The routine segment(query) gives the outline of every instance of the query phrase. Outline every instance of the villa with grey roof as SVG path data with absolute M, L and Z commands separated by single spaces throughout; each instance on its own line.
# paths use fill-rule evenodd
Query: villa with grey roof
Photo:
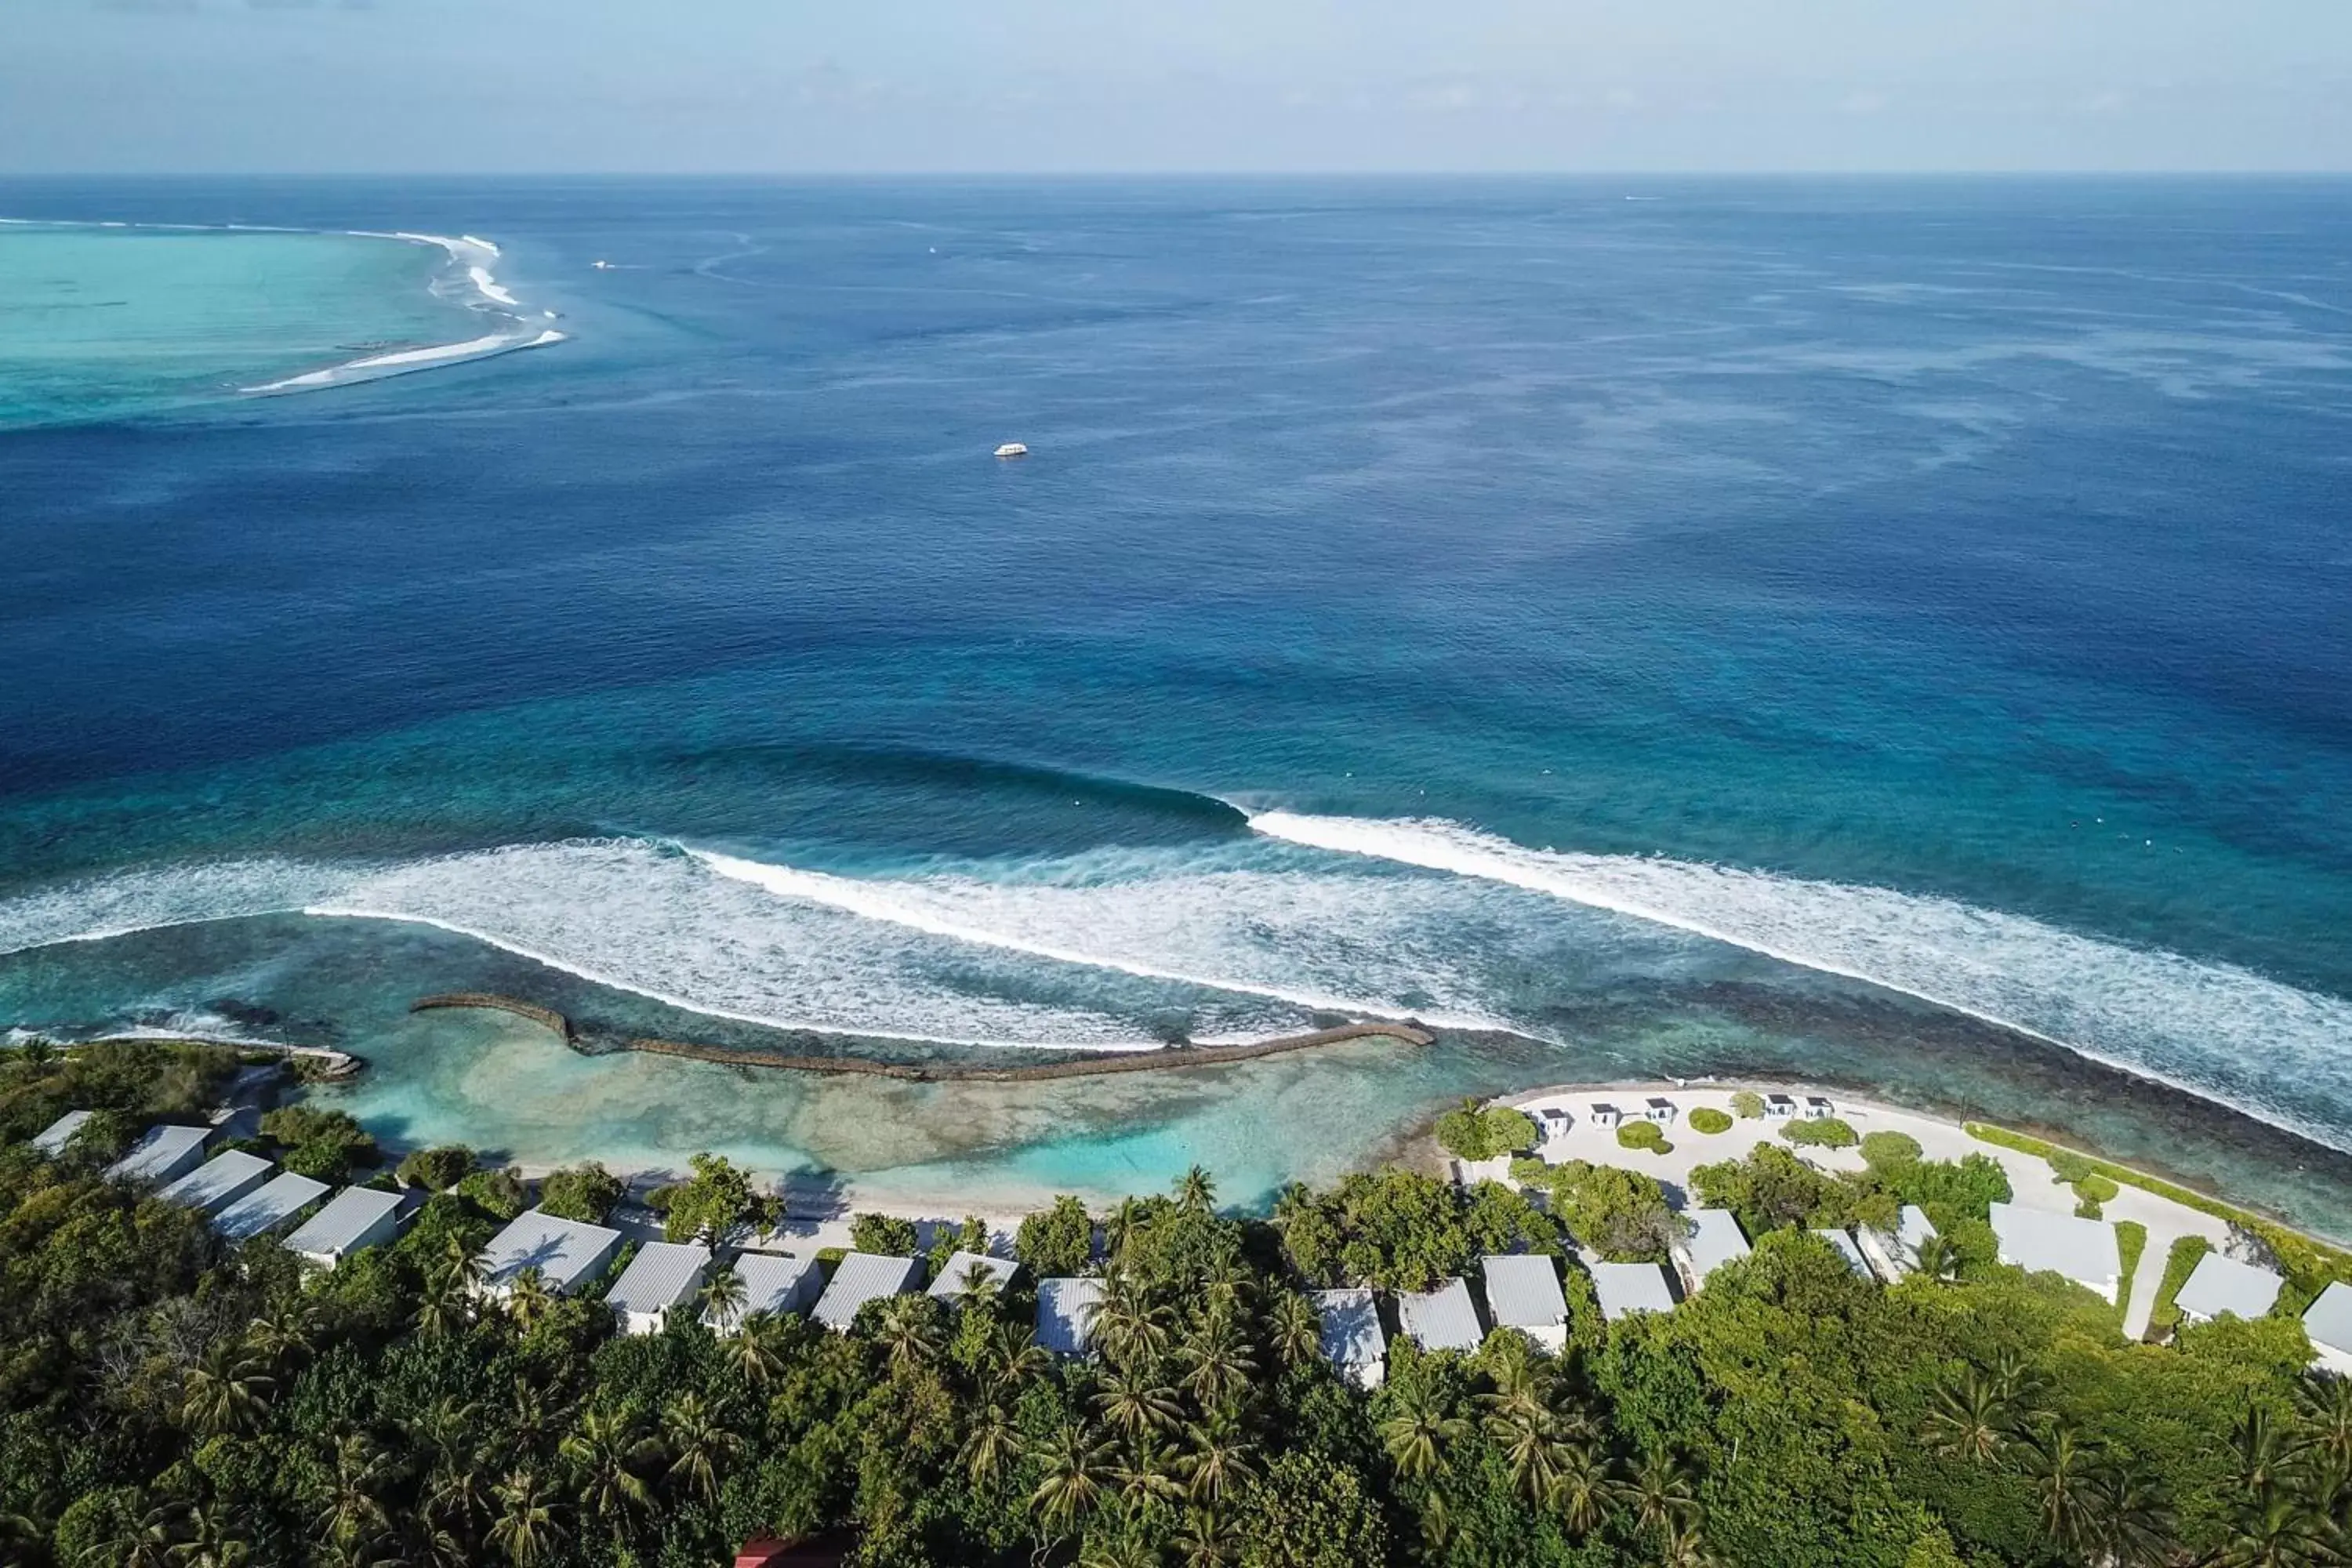
M 295 1173 L 282 1173 L 220 1211 L 212 1220 L 213 1228 L 226 1239 L 236 1243 L 268 1234 L 292 1220 L 299 1212 L 329 1193 L 329 1184 Z
M 756 1313 L 806 1312 L 824 1288 L 822 1266 L 814 1256 L 748 1251 L 738 1254 L 733 1266 L 742 1288 L 743 1300 L 740 1305 L 714 1303 L 704 1314 L 703 1322 L 723 1335 L 739 1331 L 744 1321 Z
M 604 1299 L 625 1333 L 648 1334 L 662 1331 L 672 1310 L 687 1302 L 701 1287 L 711 1258 L 709 1247 L 700 1245 L 648 1240 L 638 1250 Z
M 2203 1256 L 2175 1297 L 2176 1305 L 2185 1318 L 2195 1322 L 2209 1322 L 2226 1314 L 2251 1321 L 2267 1315 L 2283 1288 L 2284 1279 L 2273 1271 L 2210 1252 Z
M 402 1194 L 362 1186 L 350 1186 L 338 1194 L 284 1241 L 285 1247 L 310 1265 L 331 1269 L 344 1258 L 364 1249 L 391 1241 L 397 1232 L 404 1200 Z
M 1525 1255 L 1489 1255 L 1481 1259 L 1489 1318 L 1495 1326 L 1515 1328 L 1541 1348 L 1558 1352 L 1565 1350 L 1567 1307 L 1554 1260 L 1547 1256 Z
M 2330 1281 L 2303 1315 L 2303 1323 L 2315 1353 L 2315 1364 L 2342 1376 L 2352 1377 L 2352 1288 L 2340 1281 Z
M 534 1208 L 518 1216 L 492 1239 L 486 1250 L 484 1273 L 478 1289 L 493 1297 L 506 1297 L 525 1270 L 536 1269 L 542 1286 L 559 1294 L 569 1293 L 601 1272 L 608 1265 L 622 1243 L 619 1230 L 566 1218 Z
M 1683 1211 L 1681 1217 L 1689 1225 L 1688 1234 L 1674 1247 L 1691 1289 L 1698 1289 L 1717 1268 L 1750 1257 L 1752 1248 L 1735 1215 L 1726 1209 L 1695 1208 Z
M 1367 1288 L 1312 1290 L 1307 1295 L 1320 1323 L 1320 1352 L 1348 1382 L 1366 1392 L 1377 1389 L 1384 1384 L 1387 1341 L 1374 1293 Z
M 1451 1278 L 1428 1292 L 1399 1292 L 1397 1301 L 1401 1333 L 1426 1351 L 1448 1350 L 1474 1352 L 1482 1344 L 1484 1336 L 1467 1285 L 1461 1278 Z
M 1008 1260 L 973 1252 L 960 1250 L 952 1254 L 929 1288 L 929 1294 L 952 1305 L 961 1305 L 974 1269 L 1001 1292 L 1011 1285 L 1017 1266 Z
M 203 1149 L 212 1131 L 211 1128 L 165 1124 L 152 1127 L 135 1142 L 128 1152 L 103 1173 L 109 1180 L 169 1183 L 194 1167 L 201 1158 Z
M 1604 1321 L 1614 1322 L 1640 1311 L 1671 1312 L 1675 1303 L 1664 1267 L 1656 1264 L 1595 1261 L 1587 1265 Z
M 861 1308 L 870 1301 L 916 1290 L 922 1266 L 918 1258 L 851 1252 L 842 1258 L 813 1313 L 814 1320 L 836 1331 L 848 1331 Z
M 270 1161 L 243 1151 L 227 1151 L 164 1186 L 158 1194 L 161 1199 L 209 1214 L 218 1211 L 259 1186 L 273 1168 Z
M 1093 1321 L 1104 1293 L 1101 1280 L 1088 1277 L 1052 1277 L 1037 1281 L 1034 1323 L 1034 1342 L 1057 1357 L 1076 1358 L 1091 1354 Z
M 2120 1250 L 2116 1234 L 2110 1223 L 2022 1206 L 2012 1203 L 1995 1202 L 1990 1206 L 1990 1222 L 1998 1241 L 2000 1260 L 2032 1272 L 2053 1272 L 2113 1301 L 2117 1300 L 2121 1283 Z
M 90 1120 L 92 1112 L 87 1110 L 74 1110 L 67 1112 L 35 1136 L 32 1141 L 33 1146 L 47 1157 L 55 1158 L 60 1155 L 73 1138 Z

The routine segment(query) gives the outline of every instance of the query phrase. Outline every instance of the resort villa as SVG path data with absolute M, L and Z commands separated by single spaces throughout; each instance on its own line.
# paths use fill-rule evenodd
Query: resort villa
M 1401 1292 L 1397 1298 L 1400 1332 L 1425 1351 L 1475 1352 L 1482 1345 L 1483 1335 L 1468 1288 L 1461 1278 L 1451 1278 L 1428 1292 Z
M 218 1211 L 259 1186 L 272 1169 L 272 1162 L 243 1151 L 231 1151 L 220 1154 L 164 1187 L 158 1195 L 161 1199 L 209 1214 Z
M 329 1184 L 294 1173 L 283 1173 L 220 1211 L 212 1220 L 213 1228 L 226 1240 L 239 1242 L 268 1234 L 292 1220 L 300 1212 L 328 1194 Z
M 2303 1322 L 2315 1353 L 2315 1364 L 2340 1375 L 2352 1377 L 2352 1288 L 2340 1281 L 2330 1281 L 2304 1314 Z
M 1999 1244 L 1999 1260 L 2032 1272 L 2053 1272 L 2100 1295 L 2111 1302 L 2117 1300 L 2122 1271 L 2118 1241 L 2114 1226 L 2108 1222 L 2027 1207 L 2012 1203 L 1991 1203 L 1989 1215 Z
M 952 1306 L 961 1306 L 975 1274 L 1001 1292 L 1011 1285 L 1016 1266 L 1009 1260 L 960 1249 L 951 1255 L 929 1287 L 929 1294 Z
M 853 1326 L 859 1310 L 870 1301 L 915 1290 L 922 1267 L 917 1258 L 878 1255 L 852 1251 L 842 1258 L 813 1313 L 814 1321 L 836 1331 L 845 1332 Z
M 491 1240 L 484 1256 L 485 1269 L 478 1289 L 484 1294 L 501 1299 L 510 1293 L 518 1278 L 527 1269 L 535 1269 L 544 1288 L 560 1294 L 570 1293 L 605 1268 L 622 1243 L 619 1230 L 561 1217 L 534 1207 L 517 1217 Z
M 1387 1342 L 1374 1293 L 1367 1288 L 1313 1290 L 1307 1294 L 1320 1321 L 1320 1352 L 1345 1380 L 1368 1393 L 1384 1384 Z
M 1675 1304 L 1664 1267 L 1656 1264 L 1595 1261 L 1587 1265 L 1604 1321 L 1614 1323 L 1634 1312 L 1670 1312 Z
M 702 1245 L 648 1240 L 639 1249 L 604 1299 L 625 1331 L 635 1335 L 661 1331 L 672 1310 L 688 1301 L 702 1285 L 711 1259 L 710 1248 Z
M 44 1155 L 53 1159 L 62 1154 L 72 1139 L 90 1119 L 92 1112 L 87 1110 L 74 1110 L 67 1112 L 33 1138 L 33 1146 Z
M 758 1313 L 805 1312 L 823 1291 L 823 1268 L 815 1257 L 746 1250 L 736 1257 L 734 1268 L 744 1295 L 740 1304 L 713 1302 L 702 1321 L 719 1334 L 738 1332 L 745 1320 Z
M 1685 1211 L 1682 1216 L 1690 1227 L 1687 1235 L 1673 1248 L 1689 1290 L 1696 1290 L 1718 1267 L 1750 1257 L 1751 1246 L 1735 1216 L 1726 1209 L 1696 1208 Z
M 1864 1279 L 1873 1279 L 1873 1270 L 1853 1237 L 1843 1228 L 1825 1227 L 1814 1229 L 1811 1233 L 1823 1240 L 1842 1256 L 1854 1274 Z
M 1558 1352 L 1565 1351 L 1567 1308 L 1554 1260 L 1546 1255 L 1489 1255 L 1481 1259 L 1489 1318 L 1495 1326 L 1517 1329 L 1540 1348 Z
M 1621 1125 L 1623 1120 L 1623 1115 L 1614 1104 L 1595 1101 L 1590 1105 L 1588 1113 L 1590 1121 L 1595 1128 L 1604 1130 L 1614 1129 Z
M 1067 1359 L 1086 1356 L 1091 1352 L 1092 1323 L 1104 1292 L 1098 1279 L 1084 1277 L 1055 1277 L 1038 1280 L 1034 1321 L 1034 1342 L 1055 1356 Z
M 2176 1304 L 2184 1318 L 2192 1322 L 2209 1322 L 2226 1314 L 2250 1321 L 2267 1315 L 2284 1283 L 2281 1277 L 2273 1271 L 2226 1258 L 2216 1251 L 2203 1256 L 2177 1294 Z
M 211 1128 L 164 1124 L 149 1129 L 123 1157 L 107 1169 L 104 1176 L 114 1181 L 171 1182 L 197 1165 Z
M 397 1232 L 405 1199 L 399 1194 L 366 1187 L 347 1187 L 325 1205 L 286 1240 L 285 1246 L 310 1265 L 331 1269 L 352 1253 L 390 1241 Z

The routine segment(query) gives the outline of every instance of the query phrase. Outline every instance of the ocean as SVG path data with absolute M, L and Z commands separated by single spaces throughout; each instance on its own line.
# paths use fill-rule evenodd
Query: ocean
M 0 544 L 0 1023 L 71 1036 L 143 1026 L 340 1045 L 372 1064 L 344 1101 L 395 1142 L 459 1139 L 527 1161 L 658 1164 L 706 1147 L 881 1194 L 1007 1197 L 1158 1185 L 1197 1158 L 1242 1202 L 1372 1159 L 1455 1095 L 1657 1074 L 1791 1076 L 2076 1135 L 2342 1233 L 2352 1176 L 2352 185 L 2323 181 L 0 182 L 0 217 L 297 230 L 238 263 L 98 262 L 139 327 L 1 338 Z M 406 1010 L 417 994 L 478 988 L 558 1005 L 597 1033 L 959 1060 L 1277 1034 L 1347 1015 L 1421 1017 L 1437 1047 L 1362 1043 L 1233 1068 L 1019 1087 L 837 1080 L 570 1049 L 520 1019 Z M 120 256 L 164 230 L 0 226 L 0 300 L 28 298 L 26 241 Z M 484 332 L 518 353 L 410 362 L 263 397 L 241 390 Z M 216 258 L 252 236 L 171 230 L 178 252 Z M 226 288 L 295 301 L 279 341 L 266 310 L 221 306 Z M 476 251 L 352 236 L 461 236 Z

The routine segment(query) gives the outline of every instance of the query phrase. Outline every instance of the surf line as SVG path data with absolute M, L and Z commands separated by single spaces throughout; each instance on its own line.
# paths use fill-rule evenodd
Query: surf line
M 913 1082 L 1019 1082 L 1216 1066 L 1361 1039 L 1387 1038 L 1422 1048 L 1434 1044 L 1435 1036 L 1412 1024 L 1383 1020 L 1354 1023 L 1312 1032 L 1234 1044 L 1172 1047 L 1156 1050 L 1116 1052 L 1055 1063 L 1012 1067 L 905 1064 L 844 1057 L 814 1057 L 755 1048 L 736 1048 L 650 1037 L 632 1037 L 605 1047 L 730 1065 L 835 1075 L 877 1077 Z M 519 998 L 490 993 L 453 993 L 422 996 L 410 1003 L 411 1013 L 446 1008 L 475 1008 L 500 1011 L 542 1025 L 582 1054 L 605 1054 L 590 1048 L 572 1021 L 561 1012 Z

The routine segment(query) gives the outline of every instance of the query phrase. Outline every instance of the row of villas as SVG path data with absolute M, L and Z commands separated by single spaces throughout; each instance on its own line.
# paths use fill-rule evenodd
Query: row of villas
M 350 1185 L 327 1199 L 329 1185 L 240 1150 L 203 1158 L 211 1128 L 159 1124 L 103 1173 L 111 1180 L 155 1183 L 161 1199 L 202 1211 L 223 1238 L 236 1243 L 275 1233 L 317 1205 L 283 1245 L 320 1268 L 394 1237 L 418 1195 Z M 1464 1279 L 1395 1296 L 1395 1331 L 1426 1350 L 1475 1351 L 1489 1328 L 1511 1328 L 1554 1352 L 1565 1346 L 1567 1306 L 1553 1259 L 1538 1255 L 1492 1255 L 1482 1259 L 1485 1318 Z M 815 1255 L 744 1250 L 733 1260 L 743 1300 L 704 1311 L 706 1324 L 730 1333 L 751 1313 L 804 1312 L 830 1329 L 846 1331 L 867 1302 L 920 1289 L 923 1265 L 918 1258 L 848 1252 L 828 1279 Z M 1672 1264 L 1583 1262 L 1604 1321 L 1672 1310 L 1721 1266 L 1749 1255 L 1750 1240 L 1727 1210 L 1685 1210 L 1688 1233 L 1674 1248 Z M 478 1289 L 503 1298 L 526 1270 L 535 1270 L 546 1289 L 567 1295 L 604 1273 L 625 1241 L 622 1231 L 531 1210 L 515 1219 L 489 1243 Z M 2116 1302 L 2124 1285 L 2118 1237 L 2112 1223 L 2000 1202 L 1990 1209 L 2000 1260 L 2032 1272 L 2052 1271 Z M 634 1334 L 659 1331 L 672 1312 L 701 1294 L 714 1255 L 701 1244 L 645 1242 L 604 1298 L 622 1327 Z M 1373 1291 L 1358 1287 L 1310 1293 L 1322 1321 L 1324 1354 L 1350 1380 L 1368 1389 L 1383 1381 L 1389 1334 Z M 2284 1284 L 2275 1272 L 2209 1252 L 2176 1295 L 2176 1305 L 2189 1322 L 2267 1315 Z M 1857 1275 L 1892 1282 L 1911 1271 L 1933 1226 L 1919 1207 L 1904 1207 L 1896 1232 L 1816 1230 Z M 1035 1328 L 1039 1345 L 1063 1357 L 1087 1354 L 1101 1281 L 1076 1276 L 1038 1281 Z M 2319 1365 L 2352 1376 L 2352 1287 L 2331 1282 L 2302 1315 Z M 953 1301 L 977 1274 L 1007 1287 L 1017 1266 L 1003 1258 L 959 1250 L 929 1286 L 929 1294 Z M 74 1110 L 35 1137 L 36 1148 L 58 1155 L 90 1114 Z

